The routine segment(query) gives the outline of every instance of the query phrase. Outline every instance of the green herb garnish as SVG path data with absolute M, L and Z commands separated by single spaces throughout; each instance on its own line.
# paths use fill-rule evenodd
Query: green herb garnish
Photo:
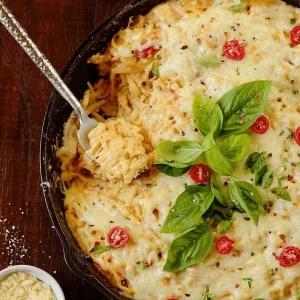
M 244 1 L 240 1 L 240 4 L 236 5 L 230 7 L 230 10 L 235 13 L 241 12 L 242 11 L 246 9 L 247 5 Z
M 199 57 L 197 61 L 198 61 L 198 63 L 204 66 L 209 67 L 214 67 L 214 68 L 219 66 L 223 63 L 215 56 L 211 55 L 204 55 L 206 56 Z
M 246 281 L 248 285 L 249 289 L 251 289 L 252 285 L 252 278 L 243 278 L 243 281 Z
M 155 76 L 158 77 L 160 76 L 159 68 L 157 63 L 155 62 L 153 62 L 152 67 L 152 71 Z
M 103 246 L 99 245 L 94 247 L 89 251 L 89 253 L 94 254 L 100 254 L 104 252 L 109 251 L 111 248 L 111 246 L 107 245 L 109 246 Z

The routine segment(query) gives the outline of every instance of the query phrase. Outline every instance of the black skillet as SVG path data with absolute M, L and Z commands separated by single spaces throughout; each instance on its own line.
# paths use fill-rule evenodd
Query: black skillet
M 51 189 L 43 185 L 44 198 L 51 218 L 63 246 L 65 260 L 70 269 L 76 274 L 82 278 L 95 285 L 100 291 L 111 299 L 129 299 L 124 296 L 101 275 L 94 266 L 90 258 L 86 257 L 73 236 L 69 228 L 64 215 L 63 196 L 58 185 L 57 181 L 60 171 L 60 165 L 55 155 L 54 145 L 61 145 L 64 124 L 72 112 L 71 107 L 61 97 L 55 90 L 51 96 L 47 109 L 43 125 L 40 150 L 40 159 L 41 181 L 50 183 Z M 135 0 L 121 10 L 110 17 L 91 33 L 80 46 L 68 63 L 62 75 L 62 77 L 76 97 L 80 99 L 86 89 L 86 84 L 89 81 L 94 83 L 97 79 L 98 73 L 95 66 L 86 63 L 88 58 L 92 55 L 103 50 L 114 34 L 127 25 L 129 18 L 135 16 L 146 14 L 152 8 L 164 0 Z M 292 5 L 300 7 L 300 0 L 290 0 L 285 2 Z

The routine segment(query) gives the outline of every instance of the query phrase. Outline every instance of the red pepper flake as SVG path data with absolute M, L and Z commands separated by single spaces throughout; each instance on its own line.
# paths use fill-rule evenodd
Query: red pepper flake
M 187 47 L 189 46 L 185 45 L 180 48 L 183 50 L 185 50 L 189 48 Z

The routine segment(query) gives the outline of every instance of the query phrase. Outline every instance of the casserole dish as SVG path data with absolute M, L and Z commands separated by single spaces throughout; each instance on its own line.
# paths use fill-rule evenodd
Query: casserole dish
M 116 289 L 112 288 L 108 282 L 97 272 L 92 263 L 82 252 L 73 237 L 65 219 L 62 195 L 60 191 L 59 170 L 59 164 L 55 155 L 55 146 L 61 147 L 62 131 L 63 125 L 72 111 L 65 102 L 55 93 L 51 97 L 44 123 L 41 146 L 41 166 L 42 182 L 50 184 L 44 184 L 44 193 L 49 212 L 63 244 L 65 256 L 67 263 L 74 272 L 95 285 L 112 299 L 127 299 L 120 295 Z M 134 1 L 118 13 L 110 18 L 91 34 L 75 54 L 69 63 L 63 75 L 63 77 L 76 96 L 81 99 L 87 81 L 94 82 L 97 77 L 96 70 L 90 65 L 86 64 L 87 59 L 93 54 L 104 48 L 106 44 L 119 29 L 127 25 L 127 22 L 130 17 L 146 13 L 154 6 L 163 1 L 143 1 Z M 298 4 L 294 0 L 292 4 Z

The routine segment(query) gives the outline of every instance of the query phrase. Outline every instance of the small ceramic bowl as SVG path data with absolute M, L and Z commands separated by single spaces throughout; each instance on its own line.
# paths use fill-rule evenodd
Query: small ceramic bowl
M 33 266 L 25 265 L 17 265 L 9 267 L 8 267 L 0 271 L 0 281 L 4 280 L 7 277 L 11 274 L 17 272 L 23 272 L 28 274 L 37 278 L 41 281 L 49 285 L 53 291 L 55 295 L 57 300 L 65 300 L 65 297 L 61 288 L 57 281 L 48 273 L 43 270 Z

